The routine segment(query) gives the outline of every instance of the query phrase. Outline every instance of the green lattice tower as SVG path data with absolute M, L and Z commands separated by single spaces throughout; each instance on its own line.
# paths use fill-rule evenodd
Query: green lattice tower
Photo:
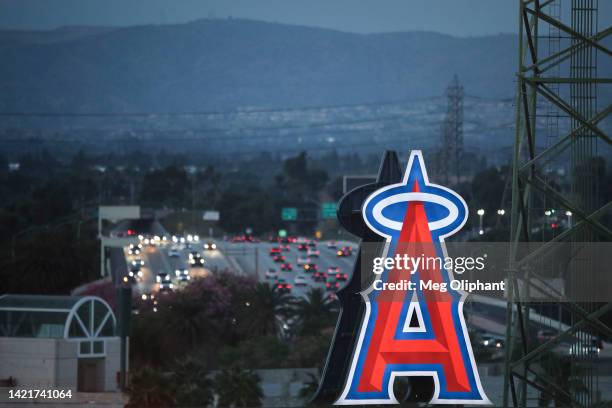
M 576 406 L 592 406 L 598 402 L 598 373 L 596 364 L 584 365 L 582 351 L 564 358 L 569 365 L 571 377 L 585 385 L 586 391 L 578 393 L 562 385 L 543 370 L 546 361 L 554 358 L 551 350 L 569 336 L 587 344 L 597 336 L 612 336 L 612 329 L 601 322 L 600 317 L 612 310 L 612 303 L 574 302 L 566 284 L 577 271 L 563 272 L 550 268 L 523 269 L 533 259 L 545 259 L 555 242 L 564 242 L 573 247 L 590 242 L 612 240 L 612 229 L 605 217 L 612 209 L 612 202 L 601 202 L 597 176 L 599 172 L 598 145 L 612 146 L 612 140 L 599 125 L 610 114 L 612 106 L 608 101 L 598 106 L 598 88 L 612 84 L 612 78 L 597 78 L 597 59 L 610 59 L 612 52 L 602 41 L 612 33 L 612 28 L 598 29 L 597 0 L 519 0 L 519 67 L 517 80 L 516 125 L 512 175 L 511 246 L 508 274 L 506 356 L 503 405 L 517 407 L 536 406 L 538 398 L 555 398 Z M 568 325 L 549 340 L 537 345 L 532 339 L 533 325 L 530 313 L 544 313 L 551 305 L 533 301 L 529 296 L 534 288 L 555 301 L 552 305 L 560 310 L 556 321 L 567 321 Z M 562 214 L 571 213 L 571 221 L 557 231 L 542 214 L 550 208 Z M 552 277 L 561 278 L 567 289 L 560 292 L 546 285 Z M 535 251 L 519 252 L 519 242 L 541 242 Z M 564 171 L 567 176 L 556 180 L 551 169 Z M 575 283 L 584 286 L 594 284 L 587 280 Z M 550 121 L 550 115 L 555 115 L 556 121 Z

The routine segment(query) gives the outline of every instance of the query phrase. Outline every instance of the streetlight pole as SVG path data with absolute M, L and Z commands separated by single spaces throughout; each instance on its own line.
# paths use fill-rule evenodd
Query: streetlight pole
M 542 232 L 543 234 L 543 238 L 545 241 L 546 237 L 546 231 L 550 226 L 550 216 L 552 215 L 553 211 L 551 210 L 546 210 L 544 214 L 545 214 L 546 218 L 545 224 Z
M 501 224 L 502 217 L 505 215 L 505 210 L 503 209 L 498 209 L 497 212 L 498 217 L 497 219 L 496 228 L 500 226 Z
M 479 235 L 483 235 L 484 234 L 483 221 L 483 217 L 485 213 L 485 210 L 481 208 L 477 210 L 477 213 L 479 217 Z
M 565 212 L 565 214 L 567 218 L 567 225 L 568 229 L 572 227 L 572 217 L 573 213 L 569 210 Z

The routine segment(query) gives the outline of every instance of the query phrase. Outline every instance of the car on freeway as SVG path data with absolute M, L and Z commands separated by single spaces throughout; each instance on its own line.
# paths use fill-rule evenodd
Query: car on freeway
M 156 282 L 159 283 L 163 281 L 165 281 L 172 280 L 172 276 L 168 273 L 164 272 L 161 272 L 157 274 L 156 278 Z
M 339 249 L 338 248 L 337 255 L 339 257 L 348 257 L 352 255 L 352 247 L 346 246 Z
M 197 252 L 191 252 L 189 256 L 189 264 L 193 267 L 199 267 L 204 266 L 205 261 L 203 257 Z
M 311 263 L 311 259 L 307 257 L 302 257 L 298 256 L 297 259 L 297 265 L 299 266 L 303 266 L 304 264 Z
M 336 266 L 330 266 L 329 268 L 328 266 L 327 272 L 328 274 L 332 275 L 340 272 L 340 268 Z
M 306 286 L 308 283 L 306 277 L 302 275 L 297 275 L 294 280 L 294 284 L 297 286 Z
M 340 288 L 340 284 L 337 282 L 332 282 L 328 281 L 325 285 L 327 291 L 336 291 Z
M 304 252 L 308 250 L 308 245 L 304 243 L 301 243 L 297 245 L 297 250 L 300 251 L 304 251 Z
M 317 242 L 314 240 L 309 240 L 307 244 L 307 246 L 313 248 L 317 246 Z
M 537 337 L 538 341 L 543 342 L 547 341 L 553 338 L 557 335 L 557 332 L 553 330 L 549 330 L 543 329 L 545 330 L 539 330 L 537 333 Z
M 312 276 L 313 280 L 316 282 L 325 282 L 327 279 L 327 274 L 324 272 L 315 272 Z
M 265 278 L 268 279 L 276 279 L 279 277 L 279 273 L 277 270 L 273 268 L 269 268 L 265 273 Z
M 272 247 L 269 252 L 269 255 L 272 256 L 276 255 L 281 254 L 282 251 L 280 247 Z
M 143 277 L 143 273 L 139 266 L 131 266 L 128 271 L 128 276 L 136 281 Z
M 190 280 L 190 276 L 189 271 L 187 268 L 179 268 L 175 270 L 175 275 L 179 281 L 180 282 L 185 282 Z
M 168 256 L 171 257 L 178 257 L 180 256 L 180 252 L 179 248 L 172 246 L 168 251 Z
M 216 250 L 217 248 L 217 244 L 211 241 L 207 241 L 203 246 L 204 250 Z
M 292 271 L 293 269 L 292 264 L 290 263 L 282 263 L 281 266 L 281 270 L 284 271 Z
M 568 351 L 569 355 L 573 355 L 581 357 L 596 357 L 600 355 L 601 349 L 601 345 L 598 340 L 594 339 L 591 344 L 579 341 L 575 343 L 570 347 Z
M 276 263 L 281 263 L 285 261 L 286 257 L 283 255 L 274 255 L 273 260 Z
M 289 244 L 282 244 L 284 245 L 280 245 L 281 250 L 285 252 L 289 252 L 291 248 Z
M 140 267 L 144 266 L 144 261 L 140 258 L 135 258 L 131 261 L 131 265 L 134 266 Z
M 143 236 L 142 241 L 143 244 L 149 246 L 153 246 L 155 245 L 155 241 L 154 237 L 147 236 Z
M 348 279 L 348 274 L 346 273 L 336 273 L 335 277 L 336 279 L 336 281 L 347 281 Z
M 320 251 L 317 249 L 308 249 L 307 252 L 307 256 L 312 257 L 317 257 L 317 259 L 320 255 Z
M 292 285 L 284 280 L 285 279 L 279 279 L 277 282 L 277 286 L 276 286 L 280 293 L 290 293 L 292 288 Z
M 335 249 L 337 248 L 337 244 L 336 241 L 328 241 L 327 244 L 326 243 L 328 249 Z
M 174 285 L 171 280 L 164 280 L 166 281 L 161 281 L 159 284 L 159 291 L 162 292 L 169 292 L 173 291 L 174 287 Z
M 309 272 L 315 272 L 318 270 L 318 266 L 316 264 L 312 263 L 307 263 L 303 265 L 303 267 L 304 271 Z
M 481 341 L 481 344 L 486 347 L 503 348 L 504 342 L 502 339 L 494 336 L 488 335 L 484 335 L 480 337 Z
M 142 248 L 142 244 L 130 244 L 128 250 L 128 254 L 131 255 L 137 255 L 141 254 Z

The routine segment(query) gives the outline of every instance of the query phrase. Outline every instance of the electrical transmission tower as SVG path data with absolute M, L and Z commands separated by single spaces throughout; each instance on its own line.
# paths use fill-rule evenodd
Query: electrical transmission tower
M 460 180 L 461 160 L 463 152 L 463 112 L 464 108 L 463 103 L 464 91 L 463 87 L 459 82 L 458 78 L 456 74 L 446 90 L 447 102 L 447 111 L 442 126 L 442 144 L 439 156 L 439 170 L 443 180 L 446 184 L 450 184 L 454 180 L 458 184 Z
M 611 26 L 598 31 L 598 0 L 519 0 L 520 32 L 516 110 L 516 129 L 513 158 L 510 248 L 507 288 L 506 351 L 503 405 L 517 407 L 540 406 L 593 406 L 600 403 L 599 376 L 604 359 L 593 359 L 592 344 L 603 338 L 612 338 L 612 329 L 601 320 L 612 311 L 612 302 L 597 302 L 575 296 L 579 291 L 597 283 L 589 281 L 585 271 L 594 260 L 592 256 L 579 258 L 586 248 L 598 241 L 612 242 L 611 202 L 603 202 L 599 189 L 600 151 L 610 151 L 612 140 L 599 124 L 612 112 L 612 104 L 606 101 L 598 108 L 598 89 L 612 84 L 612 78 L 599 78 L 597 71 L 598 58 L 610 61 L 612 53 L 603 40 L 612 33 Z M 560 244 L 569 249 L 563 253 L 571 267 L 562 268 L 554 262 Z M 543 322 L 553 329 L 543 338 L 533 338 Z M 571 346 L 570 353 L 561 354 L 557 351 L 563 341 L 580 347 Z M 561 283 L 557 286 L 550 285 L 553 280 Z

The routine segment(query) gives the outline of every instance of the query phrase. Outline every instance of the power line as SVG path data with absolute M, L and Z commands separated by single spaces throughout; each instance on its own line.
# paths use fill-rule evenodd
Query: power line
M 441 99 L 441 96 L 428 97 L 408 100 L 400 100 L 376 102 L 370 102 L 350 104 L 324 105 L 315 105 L 302 107 L 282 108 L 237 109 L 224 111 L 198 111 L 176 112 L 22 112 L 16 111 L 0 112 L 0 116 L 7 117 L 48 117 L 52 118 L 61 117 L 144 117 L 148 118 L 161 117 L 205 116 L 243 115 L 265 113 L 273 113 L 335 109 L 352 108 L 366 106 L 381 106 L 398 105 L 423 101 Z
M 301 134 L 283 135 L 248 133 L 250 132 L 292 130 L 305 130 L 339 126 L 346 126 L 370 123 L 386 123 L 405 119 L 408 115 L 402 114 L 378 118 L 359 120 L 329 122 L 316 124 L 296 125 L 269 127 L 246 127 L 235 129 L 200 129 L 152 130 L 142 130 L 141 133 L 160 134 L 196 132 L 201 133 L 224 133 L 223 135 L 217 135 L 202 137 L 193 136 L 181 137 L 155 137 L 155 139 L 145 138 L 135 138 L 131 136 L 108 138 L 101 140 L 83 140 L 72 138 L 50 138 L 46 139 L 40 138 L 0 138 L 0 143 L 42 143 L 46 144 L 90 142 L 148 144 L 153 143 L 176 142 L 200 142 L 215 141 L 238 140 L 260 138 L 272 138 L 297 137 Z M 375 131 L 377 129 L 329 129 L 335 134 L 347 133 L 354 136 L 358 133 Z M 436 120 L 432 125 L 439 124 Z M 225 133 L 241 133 L 239 134 L 225 134 Z M 79 132 L 88 132 L 83 129 Z M 310 135 L 308 132 L 301 135 Z M 139 132 L 133 130 L 129 132 Z

